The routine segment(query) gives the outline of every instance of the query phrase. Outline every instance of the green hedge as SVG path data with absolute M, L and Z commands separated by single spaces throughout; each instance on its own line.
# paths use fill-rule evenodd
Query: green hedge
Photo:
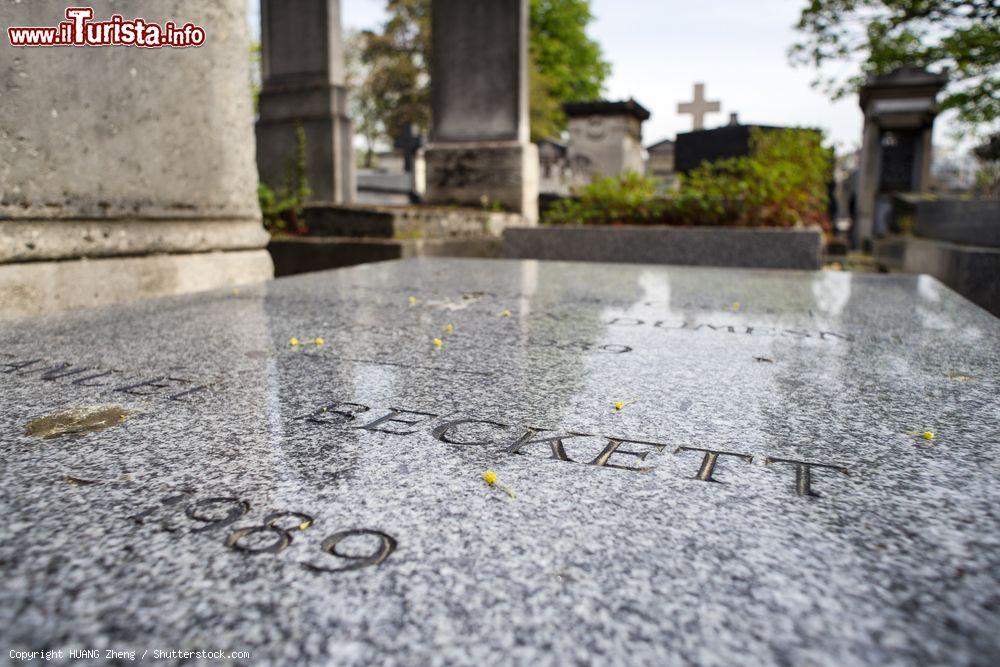
M 658 180 L 634 173 L 598 179 L 575 192 L 573 198 L 559 201 L 542 217 L 546 224 L 655 224 L 795 227 L 817 225 L 828 228 L 827 187 L 831 174 L 831 153 L 821 145 L 822 137 L 814 131 L 793 129 L 764 131 L 755 128 L 751 132 L 751 155 L 746 157 L 729 158 L 703 164 L 685 176 L 680 176 L 678 190 L 668 195 L 658 195 Z

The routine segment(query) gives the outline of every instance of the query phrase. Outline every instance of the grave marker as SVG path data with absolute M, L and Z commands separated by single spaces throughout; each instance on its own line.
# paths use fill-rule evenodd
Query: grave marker
M 427 186 L 425 201 L 432 204 L 458 204 L 476 206 L 500 205 L 506 210 L 519 213 L 533 223 L 538 217 L 538 148 L 529 141 L 528 89 L 528 0 L 432 0 L 433 52 L 431 67 L 432 126 L 426 154 Z
M 677 108 L 677 114 L 690 114 L 692 117 L 692 130 L 700 130 L 704 128 L 704 118 L 709 113 L 719 112 L 721 108 L 719 101 L 708 101 L 705 97 L 704 91 L 705 87 L 705 83 L 694 83 L 693 101 L 689 102 L 678 103 Z
M 5 540 L 0 543 L 0 641 L 10 650 L 58 649 L 246 651 L 248 662 L 598 661 L 619 656 L 648 663 L 909 663 L 990 664 L 1000 657 L 994 594 L 1000 584 L 1000 473 L 997 363 L 1000 322 L 927 277 L 644 266 L 468 260 L 414 260 L 303 275 L 257 286 L 27 321 L 0 331 L 0 454 L 4 463 Z

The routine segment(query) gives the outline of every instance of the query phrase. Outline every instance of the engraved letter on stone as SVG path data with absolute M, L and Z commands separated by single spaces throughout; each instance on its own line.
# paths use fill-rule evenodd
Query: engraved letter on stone
M 849 469 L 843 466 L 832 464 L 825 464 L 767 457 L 765 460 L 765 465 L 769 465 L 773 463 L 787 463 L 795 466 L 796 480 L 796 492 L 798 496 L 817 497 L 820 495 L 812 491 L 811 486 L 812 480 L 811 473 L 811 469 L 816 468 L 821 468 L 833 470 L 841 473 L 845 475 L 849 475 Z
M 695 476 L 696 479 L 707 482 L 716 482 L 720 481 L 713 478 L 713 473 L 719 456 L 733 456 L 741 459 L 748 463 L 752 463 L 753 455 L 731 452 L 684 446 L 679 446 L 674 453 L 678 454 L 684 451 L 696 451 L 705 452 L 701 465 L 698 472 Z

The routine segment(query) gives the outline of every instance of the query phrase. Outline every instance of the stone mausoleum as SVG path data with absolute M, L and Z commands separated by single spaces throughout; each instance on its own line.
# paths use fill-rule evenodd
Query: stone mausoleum
M 596 101 L 568 103 L 563 106 L 568 120 L 569 143 L 567 156 L 572 175 L 574 185 L 585 185 L 596 177 L 618 175 L 630 171 L 643 174 L 645 167 L 642 142 L 642 123 L 650 117 L 650 111 L 633 99 L 622 101 Z

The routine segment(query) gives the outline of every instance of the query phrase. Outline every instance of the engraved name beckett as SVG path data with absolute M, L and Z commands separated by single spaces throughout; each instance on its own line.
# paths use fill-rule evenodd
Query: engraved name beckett
M 295 418 L 319 427 L 339 429 L 354 429 L 400 436 L 427 435 L 446 445 L 470 447 L 490 447 L 511 455 L 547 455 L 546 459 L 624 470 L 647 472 L 655 467 L 644 465 L 648 456 L 671 448 L 678 458 L 701 453 L 699 468 L 693 478 L 703 482 L 720 482 L 716 469 L 722 459 L 731 464 L 753 465 L 753 454 L 681 445 L 674 447 L 665 443 L 621 437 L 556 430 L 543 427 L 505 424 L 494 420 L 466 416 L 444 415 L 429 412 L 390 407 L 379 408 L 356 402 L 335 401 Z M 848 466 L 837 463 L 799 460 L 766 456 L 762 465 L 789 468 L 795 474 L 794 493 L 801 497 L 819 497 L 813 486 L 814 473 L 823 473 L 823 477 L 849 475 Z M 574 458 L 573 447 L 588 453 L 585 458 Z

